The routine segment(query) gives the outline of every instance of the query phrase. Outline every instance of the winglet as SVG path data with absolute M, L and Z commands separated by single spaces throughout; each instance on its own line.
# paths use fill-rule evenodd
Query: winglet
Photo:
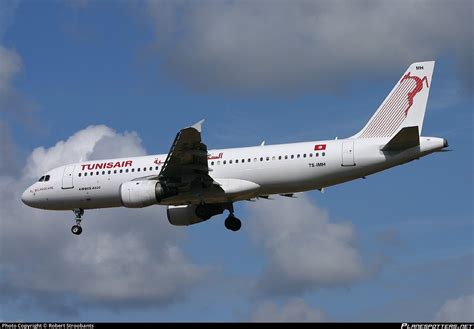
M 195 129 L 199 132 L 201 132 L 202 128 L 202 125 L 205 120 L 203 119 L 201 120 L 190 127 Z

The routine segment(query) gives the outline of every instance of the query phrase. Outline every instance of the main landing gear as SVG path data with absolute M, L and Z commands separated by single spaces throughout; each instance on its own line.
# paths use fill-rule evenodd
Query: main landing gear
M 224 224 L 226 228 L 232 231 L 238 231 L 241 227 L 241 222 L 237 217 L 236 218 L 232 212 L 226 219 Z
M 84 211 L 83 209 L 73 209 L 73 211 L 75 215 L 75 219 L 76 225 L 72 226 L 71 231 L 72 233 L 76 235 L 80 235 L 82 232 L 81 222 Z
M 221 214 L 226 210 L 229 210 L 229 215 L 226 219 L 224 224 L 226 228 L 232 231 L 237 231 L 241 228 L 242 224 L 238 218 L 234 216 L 234 209 L 232 203 L 226 203 L 224 204 L 201 204 L 197 206 L 195 210 L 195 214 L 204 221 L 207 220 L 216 215 Z
M 233 205 L 234 204 L 230 203 L 225 205 L 225 209 L 229 210 L 229 214 L 224 223 L 226 228 L 229 230 L 236 232 L 236 231 L 240 230 L 240 229 L 242 225 L 241 221 L 236 217 L 235 218 Z

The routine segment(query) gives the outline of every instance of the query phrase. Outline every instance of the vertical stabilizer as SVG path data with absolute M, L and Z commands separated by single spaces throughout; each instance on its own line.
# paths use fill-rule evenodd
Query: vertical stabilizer
M 418 127 L 419 134 L 421 134 L 424 117 L 435 61 L 429 61 L 427 62 L 420 62 L 411 64 L 410 66 L 362 130 L 350 138 L 391 138 L 396 135 L 399 131 L 405 127 Z

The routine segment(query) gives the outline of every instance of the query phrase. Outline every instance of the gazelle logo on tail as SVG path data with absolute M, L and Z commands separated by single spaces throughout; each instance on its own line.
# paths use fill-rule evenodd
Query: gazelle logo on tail
M 427 101 L 430 82 L 434 66 L 434 62 L 423 62 L 419 63 L 413 63 L 407 70 L 363 129 L 352 138 L 388 138 L 392 137 L 402 128 L 408 126 L 418 126 L 419 132 L 421 131 Z
M 414 89 L 408 93 L 408 102 L 409 104 L 405 111 L 405 116 L 407 116 L 409 110 L 413 104 L 413 100 L 416 94 L 418 94 L 423 88 L 423 81 L 426 82 L 426 87 L 429 88 L 427 77 L 425 75 L 422 79 L 416 76 L 411 76 L 409 71 L 402 79 L 400 82 L 401 84 L 404 80 L 409 79 L 414 79 L 416 83 L 416 85 Z

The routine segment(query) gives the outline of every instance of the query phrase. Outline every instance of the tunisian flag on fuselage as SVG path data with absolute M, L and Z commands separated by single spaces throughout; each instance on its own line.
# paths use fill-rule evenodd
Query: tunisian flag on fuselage
M 314 146 L 314 150 L 317 151 L 321 151 L 326 150 L 326 144 L 317 144 Z

